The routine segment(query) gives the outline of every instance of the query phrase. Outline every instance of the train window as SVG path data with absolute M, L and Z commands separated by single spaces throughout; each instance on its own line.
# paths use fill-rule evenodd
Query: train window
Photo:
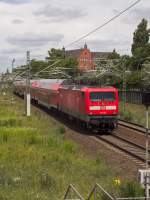
M 113 92 L 91 92 L 90 95 L 90 100 L 93 101 L 109 101 L 110 102 L 115 101 L 115 93 Z

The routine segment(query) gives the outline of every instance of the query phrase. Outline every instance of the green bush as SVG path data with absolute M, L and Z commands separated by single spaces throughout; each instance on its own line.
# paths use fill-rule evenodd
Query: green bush
M 140 197 L 144 196 L 144 191 L 139 184 L 140 183 L 138 183 L 134 181 L 130 181 L 128 182 L 123 183 L 125 184 L 121 184 L 120 189 L 120 196 L 125 198 L 126 197 Z

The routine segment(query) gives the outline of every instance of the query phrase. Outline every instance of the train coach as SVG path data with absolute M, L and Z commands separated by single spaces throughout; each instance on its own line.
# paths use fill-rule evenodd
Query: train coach
M 117 127 L 118 107 L 118 92 L 116 88 L 110 87 L 93 87 L 89 86 L 71 85 L 66 84 L 64 80 L 48 79 L 43 80 L 32 80 L 30 88 L 31 94 L 31 99 L 35 101 L 39 104 L 43 105 L 50 109 L 55 109 L 68 115 L 70 119 L 74 119 L 84 125 L 88 128 L 94 129 L 100 131 L 107 131 L 111 132 L 115 128 Z M 25 82 L 21 81 L 20 84 L 17 81 L 14 86 L 14 92 L 20 95 L 23 95 L 25 91 Z

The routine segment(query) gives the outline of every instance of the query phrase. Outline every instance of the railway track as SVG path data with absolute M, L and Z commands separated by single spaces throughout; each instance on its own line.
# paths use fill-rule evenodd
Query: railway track
M 102 141 L 107 144 L 108 144 L 112 147 L 122 152 L 123 154 L 124 152 L 126 156 L 129 156 L 141 165 L 144 166 L 146 160 L 145 159 L 145 147 L 139 144 L 133 142 L 126 138 L 121 136 L 120 137 L 117 132 L 113 134 L 115 135 L 98 135 L 94 136 L 99 140 Z M 150 166 L 150 162 L 149 160 L 149 164 Z M 150 149 L 149 152 L 150 154 Z
M 145 134 L 146 131 L 144 126 L 139 125 L 135 123 L 124 121 L 126 120 L 119 120 L 118 124 L 120 125 L 118 126 L 121 126 L 134 130 Z M 150 130 L 149 128 L 149 132 L 150 134 Z

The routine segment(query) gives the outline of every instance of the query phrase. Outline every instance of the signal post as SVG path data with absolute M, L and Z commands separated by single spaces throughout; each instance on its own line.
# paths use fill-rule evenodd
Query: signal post
M 149 156 L 149 114 L 148 109 L 150 105 L 150 91 L 144 91 L 142 95 L 142 104 L 144 104 L 146 109 L 145 114 L 146 121 L 145 132 L 145 139 L 146 137 L 145 146 L 146 151 L 145 154 L 145 170 L 142 170 L 144 174 L 143 173 L 144 180 L 143 180 L 145 184 L 144 183 L 145 187 L 145 194 L 146 200 L 150 198 L 150 174 L 149 161 L 150 163 Z

